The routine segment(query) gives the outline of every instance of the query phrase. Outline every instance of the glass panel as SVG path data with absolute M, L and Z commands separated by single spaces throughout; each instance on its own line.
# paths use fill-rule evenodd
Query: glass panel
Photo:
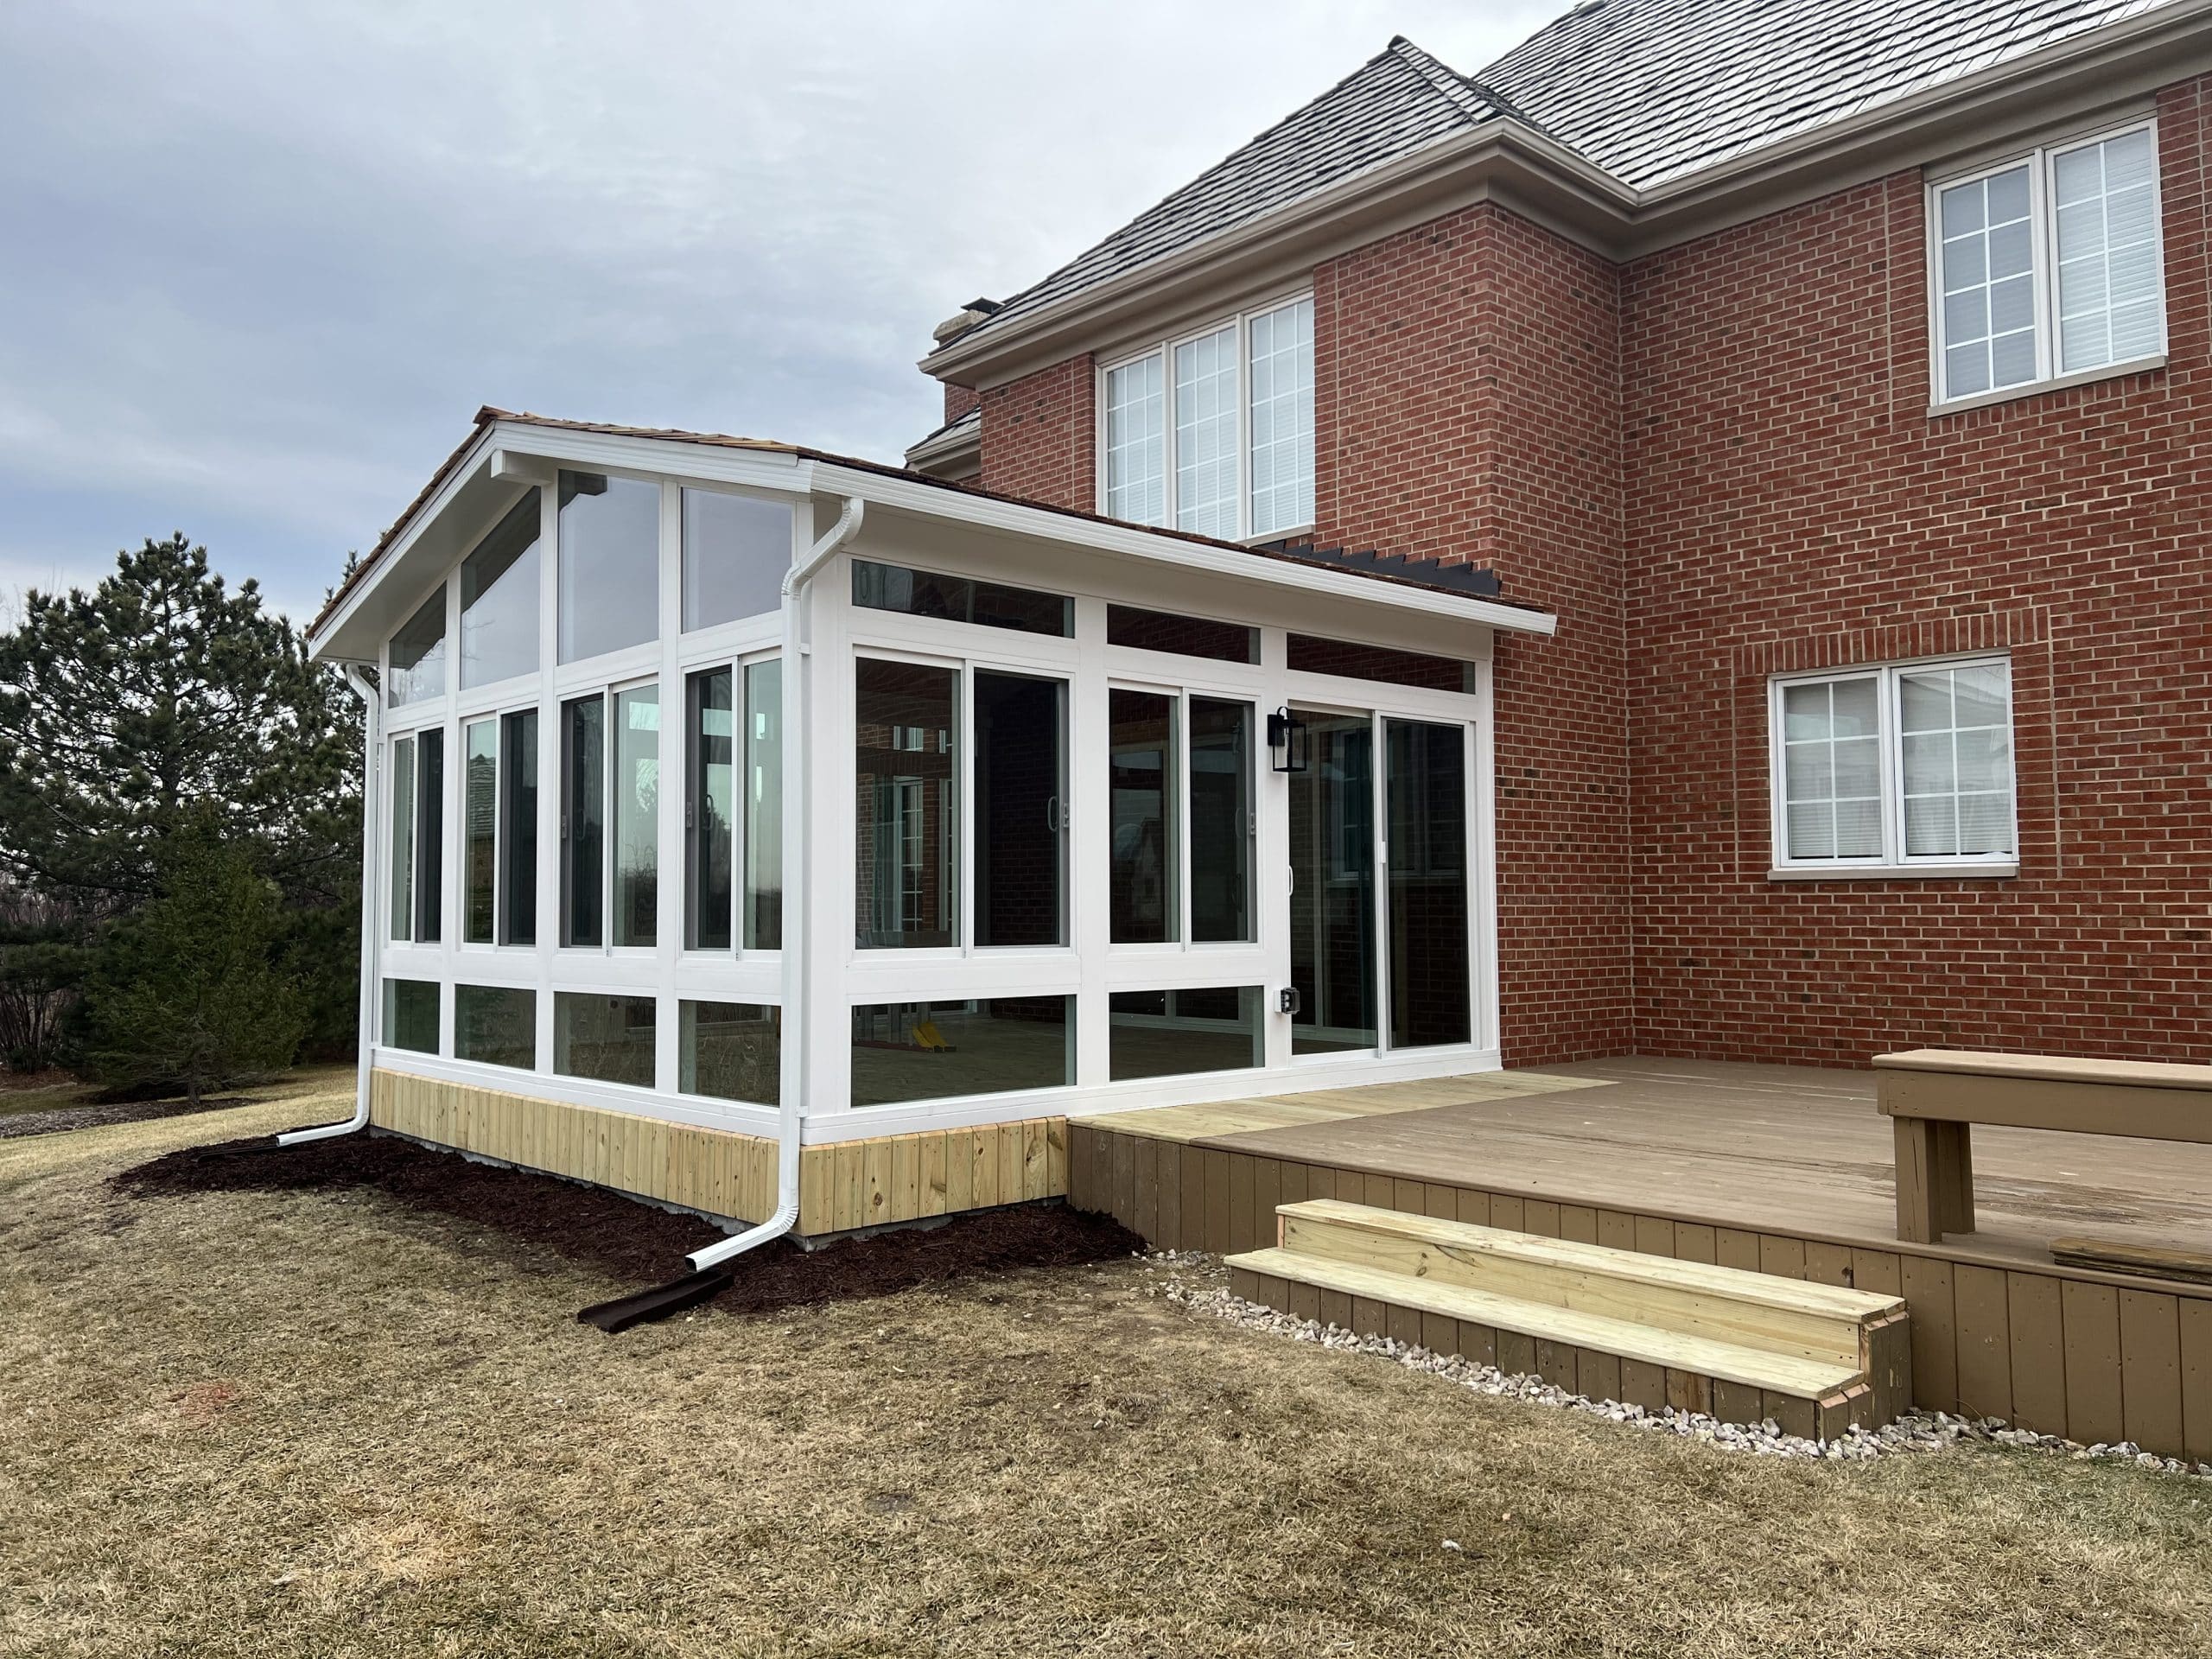
M 1793 684 L 1783 688 L 1783 783 L 1786 857 L 1797 860 L 1879 857 L 1883 852 L 1881 823 L 1881 752 L 1878 734 L 1879 692 L 1873 677 Z
M 1179 849 L 1176 801 L 1178 699 L 1165 695 L 1121 689 L 1109 689 L 1109 800 L 1111 855 L 1110 939 L 1116 943 L 1164 943 L 1179 938 Z
M 470 944 L 492 944 L 495 936 L 496 903 L 498 785 L 498 722 L 492 718 L 469 722 L 465 728 L 463 940 Z
M 1313 310 L 1311 298 L 1300 300 L 1250 321 L 1250 444 L 1252 534 L 1268 535 L 1310 524 L 1313 518 Z
M 389 978 L 384 981 L 381 1040 L 385 1046 L 436 1055 L 440 1047 L 440 985 L 435 982 Z
M 1238 535 L 1236 331 L 1233 326 L 1174 347 L 1176 447 L 1176 525 L 1185 531 L 1225 538 Z
M 651 1088 L 655 1083 L 656 1001 L 650 996 L 558 992 L 554 997 L 555 1027 L 554 1071 L 560 1075 Z
M 1065 596 L 857 560 L 854 563 L 854 603 L 858 607 L 1053 637 L 1072 637 L 1072 601 Z
M 1214 660 L 1255 664 L 1261 660 L 1258 628 L 1216 620 L 1192 618 L 1111 604 L 1108 608 L 1107 636 L 1109 645 L 1159 652 Z
M 1287 666 L 1294 671 L 1330 675 L 1418 688 L 1471 694 L 1476 690 L 1476 664 L 1459 660 L 1294 633 L 1287 639 Z
M 460 1059 L 530 1071 L 536 1066 L 536 1002 L 534 991 L 527 988 L 460 985 L 454 986 L 454 1057 Z
M 1993 176 L 1947 188 L 1937 194 L 1942 240 L 1940 251 L 1942 332 L 1944 348 L 1944 397 L 1957 397 L 2033 379 L 2037 372 L 2033 299 L 2033 238 L 2030 215 L 2029 166 L 2024 163 Z
M 655 640 L 658 629 L 658 537 L 660 487 L 645 481 L 563 470 L 558 476 L 558 661 L 569 663 Z
M 855 887 L 857 944 L 864 948 L 931 948 L 958 943 L 958 674 L 957 671 L 862 658 L 855 663 L 856 864 Z
M 415 741 L 411 736 L 396 739 L 391 750 L 391 861 L 389 890 L 389 921 L 391 938 L 404 943 L 412 936 L 416 775 Z
M 442 696 L 445 690 L 445 590 L 442 584 L 392 638 L 390 646 L 391 675 L 387 693 L 388 706 L 394 707 Z
M 464 562 L 461 569 L 461 638 L 460 681 L 464 689 L 537 671 L 539 664 L 541 586 L 537 550 L 542 516 L 539 491 L 532 487 Z
M 418 943 L 435 942 L 442 938 L 442 810 L 443 799 L 443 730 L 431 728 L 416 734 L 416 754 L 414 907 L 414 940 Z
M 1288 774 L 1292 876 L 1292 980 L 1300 1000 L 1292 1033 L 1294 1054 L 1374 1048 L 1376 1045 L 1372 726 L 1367 715 L 1306 713 L 1310 762 L 1307 771 Z
M 605 775 L 605 697 L 595 694 L 563 705 L 563 760 L 562 836 L 563 944 L 567 946 L 596 946 L 601 943 L 601 905 L 604 879 Z
M 746 736 L 744 947 L 750 950 L 781 949 L 782 887 L 782 723 L 779 659 L 767 659 L 747 664 L 744 671 L 747 723 Z
M 1162 360 L 1158 353 L 1108 371 L 1105 378 L 1106 425 L 1106 515 L 1134 523 L 1157 525 L 1166 522 L 1165 471 L 1165 405 Z
M 687 906 L 686 946 L 694 950 L 725 950 L 733 944 L 734 831 L 736 777 L 733 671 L 724 668 L 691 675 L 687 681 L 688 766 L 686 817 Z
M 2157 254 L 2151 132 L 2145 128 L 2063 153 L 2055 159 L 2061 372 L 2086 370 L 2155 353 L 2164 345 L 2162 277 Z
M 1254 938 L 1253 742 L 1255 720 L 1252 705 L 1193 696 L 1190 707 L 1189 805 L 1192 885 L 1192 938 L 1198 942 L 1245 941 Z
M 500 829 L 503 870 L 500 896 L 501 911 L 500 943 L 510 944 L 534 944 L 537 875 L 538 750 L 538 716 L 537 709 L 515 711 L 502 717 L 502 790 Z
M 780 1009 L 775 1007 L 686 1000 L 680 1004 L 679 1090 L 684 1093 L 772 1106 L 780 1103 Z
M 2005 855 L 2014 851 L 2012 830 L 2012 771 L 2010 747 L 2009 664 L 2004 663 L 1908 670 L 1898 674 L 1898 695 L 1905 728 L 1901 760 L 1905 856 L 1948 857 Z
M 975 676 L 974 869 L 976 946 L 1061 945 L 1065 943 L 1065 683 L 1059 681 L 979 670 Z
M 852 1009 L 852 1104 L 856 1107 L 1065 1086 L 1075 1081 L 1074 997 L 1063 995 L 860 1006 Z
M 683 490 L 682 627 L 686 632 L 773 612 L 779 608 L 781 581 L 792 563 L 792 511 L 790 504 L 709 491 Z
M 1459 725 L 1386 720 L 1390 1034 L 1392 1048 L 1467 1042 L 1471 1035 L 1465 732 Z
M 1255 1068 L 1263 1065 L 1261 987 L 1227 988 L 1113 993 L 1109 997 L 1109 1072 L 1113 1081 Z
M 611 810 L 615 832 L 612 944 L 619 948 L 654 945 L 657 933 L 658 810 L 658 688 L 653 684 L 622 690 L 614 695 L 615 745 Z

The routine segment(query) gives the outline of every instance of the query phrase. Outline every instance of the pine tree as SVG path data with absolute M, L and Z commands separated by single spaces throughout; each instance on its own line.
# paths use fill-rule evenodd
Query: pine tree
M 276 887 L 257 873 L 245 849 L 222 839 L 213 811 L 194 813 L 156 853 L 157 893 L 140 912 L 116 925 L 104 961 L 89 989 L 90 1058 L 98 1074 L 118 1087 L 181 1091 L 196 1108 L 207 1090 L 264 1079 L 291 1065 L 308 1022 L 307 998 L 296 978 L 278 959 L 284 928 Z

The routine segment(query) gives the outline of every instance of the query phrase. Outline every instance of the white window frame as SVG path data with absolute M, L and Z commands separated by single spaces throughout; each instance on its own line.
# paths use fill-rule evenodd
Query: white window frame
M 1236 334 L 1236 524 L 1220 540 L 1257 540 L 1263 537 L 1252 530 L 1250 370 L 1252 321 L 1295 303 L 1313 302 L 1311 289 L 1302 289 L 1256 302 L 1234 312 L 1101 361 L 1094 376 L 1095 510 L 1109 516 L 1108 378 L 1115 372 L 1154 357 L 1160 359 L 1162 387 L 1163 530 L 1177 531 L 1177 423 L 1174 353 L 1178 348 L 1233 327 Z M 1263 540 L 1275 541 L 1313 531 L 1310 521 L 1264 532 Z
M 1106 949 L 1116 956 L 1249 953 L 1262 948 L 1264 905 L 1261 887 L 1260 809 L 1261 774 L 1271 766 L 1265 740 L 1267 709 L 1260 690 L 1232 680 L 1214 680 L 1204 676 L 1160 678 L 1109 667 L 1105 691 L 1128 690 L 1163 696 L 1174 702 L 1175 766 L 1173 782 L 1177 835 L 1174 853 L 1177 888 L 1176 938 L 1165 941 L 1112 941 L 1109 911 Z M 1250 787 L 1245 810 L 1248 868 L 1248 937 L 1239 939 L 1197 941 L 1192 936 L 1192 707 L 1194 699 L 1248 706 L 1252 714 L 1247 761 Z M 1100 775 L 1094 786 L 1103 803 L 1110 798 L 1110 756 L 1101 755 L 1096 767 Z M 1113 648 L 1116 658 L 1126 648 Z
M 2019 867 L 2018 725 L 2011 658 L 2007 652 L 1982 652 L 1777 675 L 1768 682 L 1770 879 L 1782 880 L 1919 877 L 1949 875 L 2012 876 Z M 1935 668 L 1959 669 L 2002 664 L 2007 673 L 2007 710 L 2011 719 L 2012 775 L 2009 804 L 2012 852 L 1989 855 L 1908 855 L 1904 840 L 1904 764 L 1899 687 L 1904 674 Z M 1795 858 L 1789 852 L 1783 696 L 1789 687 L 1870 679 L 1877 685 L 1877 734 L 1880 755 L 1882 853 L 1867 858 Z
M 1923 194 L 1929 327 L 1930 413 L 1952 412 L 2163 366 L 2166 363 L 2169 335 L 2158 125 L 2155 117 L 2145 117 L 2037 145 L 1964 170 L 1928 176 Z M 2057 160 L 2067 153 L 2141 130 L 2149 133 L 2152 150 L 2152 216 L 2155 264 L 2158 276 L 2159 346 L 2154 352 L 2072 372 L 2060 372 L 2057 231 L 2054 183 Z M 2036 377 L 2018 384 L 1951 397 L 1946 388 L 1941 198 L 1943 192 L 2012 170 L 2024 163 L 2029 167 L 2037 362 Z

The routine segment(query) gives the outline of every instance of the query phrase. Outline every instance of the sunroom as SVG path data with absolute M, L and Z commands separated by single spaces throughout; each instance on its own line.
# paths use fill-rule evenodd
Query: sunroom
M 362 1109 L 378 1126 L 745 1222 L 791 1202 L 809 1234 L 1051 1194 L 1071 1114 L 1484 1070 L 1499 1063 L 1492 841 L 1491 643 L 1499 631 L 1549 633 L 1554 620 L 1430 568 L 1214 542 L 1034 505 L 784 444 L 558 422 L 490 410 L 311 630 L 316 658 L 347 665 L 370 706 Z

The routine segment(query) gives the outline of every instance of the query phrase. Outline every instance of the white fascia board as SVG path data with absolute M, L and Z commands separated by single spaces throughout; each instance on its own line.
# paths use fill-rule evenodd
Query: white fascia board
M 817 461 L 812 464 L 813 488 L 827 494 L 852 495 L 894 511 L 960 522 L 1002 533 L 1046 540 L 1276 588 L 1461 620 L 1499 631 L 1550 636 L 1557 628 L 1556 615 L 1433 588 L 1259 553 L 1230 550 L 1126 526 Z
M 494 430 L 480 430 L 435 492 L 417 508 L 403 535 L 372 556 L 372 566 L 344 597 L 338 608 L 322 620 L 308 641 L 311 661 L 356 661 L 374 664 L 376 653 L 343 657 L 332 654 L 328 649 L 372 593 L 378 588 L 428 529 L 480 473 L 487 473 L 497 445 Z

